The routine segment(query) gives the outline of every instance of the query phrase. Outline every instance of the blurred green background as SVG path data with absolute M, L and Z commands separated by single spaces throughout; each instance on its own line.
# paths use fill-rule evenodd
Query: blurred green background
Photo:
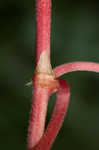
M 26 150 L 26 144 L 27 130 L 30 108 L 32 96 L 32 89 L 25 86 L 27 82 L 31 80 L 34 69 L 35 53 L 35 1 L 19 0 L 0 0 L 0 90 L 0 150 Z M 56 0 L 58 1 L 53 0 L 52 24 L 51 45 L 51 54 L 52 66 L 55 67 L 55 66 L 66 62 L 75 61 L 88 61 L 99 62 L 99 5 L 97 1 L 93 0 L 80 1 L 72 0 Z M 71 89 L 71 97 L 68 112 L 63 125 L 59 133 L 53 146 L 52 150 L 61 150 L 59 149 L 68 150 L 99 150 L 99 74 L 95 73 L 87 72 L 75 72 L 62 76 L 65 79 L 70 83 Z M 52 95 L 49 104 L 48 110 L 47 121 L 48 121 L 51 115 L 52 109 L 55 102 L 55 95 Z

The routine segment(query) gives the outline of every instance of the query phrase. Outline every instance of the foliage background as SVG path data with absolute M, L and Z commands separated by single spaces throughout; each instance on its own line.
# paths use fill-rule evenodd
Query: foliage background
M 32 93 L 32 89 L 24 85 L 31 80 L 34 68 L 35 54 L 35 1 L 19 0 L 0 0 L 0 90 L 0 149 L 3 150 L 25 150 L 26 145 L 26 141 L 28 121 L 31 101 Z M 53 67 L 60 64 L 67 62 L 74 61 L 90 61 L 99 62 L 99 6 L 98 2 L 94 0 L 79 1 L 72 0 L 53 1 L 52 24 L 51 51 L 51 58 Z M 69 109 L 63 125 L 59 134 L 53 146 L 52 150 L 68 149 L 70 150 L 74 149 L 79 150 L 99 150 L 99 74 L 95 73 L 83 72 L 76 72 L 62 76 L 70 83 L 71 89 L 71 96 Z M 47 120 L 49 120 L 55 100 L 55 95 L 51 97 L 48 111 Z

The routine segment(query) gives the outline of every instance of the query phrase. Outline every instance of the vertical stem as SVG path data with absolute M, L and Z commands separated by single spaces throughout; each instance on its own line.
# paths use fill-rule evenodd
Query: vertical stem
M 50 34 L 51 18 L 51 0 L 36 0 L 36 64 L 39 60 L 40 56 L 43 51 L 46 51 L 49 57 L 50 55 Z
M 32 99 L 32 103 L 30 115 L 29 127 L 28 132 L 28 136 L 27 143 L 28 141 L 27 148 L 28 150 L 32 149 L 38 142 L 41 138 L 43 134 L 45 126 L 45 120 L 46 116 L 47 108 L 49 93 L 49 89 L 41 88 L 40 86 L 36 85 L 35 86 L 33 89 L 33 94 L 34 92 Z
M 51 10 L 51 0 L 36 0 L 36 64 L 35 73 L 33 79 L 33 93 L 31 110 L 30 117 L 28 133 L 27 146 L 27 150 L 30 150 L 38 143 L 42 136 L 44 132 L 45 125 L 45 121 L 47 109 L 48 100 L 50 93 L 50 88 L 53 87 L 54 83 L 53 84 L 54 78 L 54 77 L 50 62 L 50 36 Z

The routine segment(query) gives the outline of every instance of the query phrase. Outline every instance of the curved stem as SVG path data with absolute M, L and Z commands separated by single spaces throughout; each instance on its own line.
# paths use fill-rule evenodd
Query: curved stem
M 53 72 L 54 71 L 56 77 L 58 77 L 66 73 L 72 72 L 75 71 L 88 71 L 99 72 L 99 63 L 87 62 L 73 62 L 65 64 L 59 66 L 55 68 L 54 68 Z
M 56 137 L 61 126 L 64 119 L 65 115 L 66 112 L 68 107 L 70 94 L 69 87 L 69 86 L 64 80 L 60 79 L 58 80 L 59 82 L 59 90 L 57 94 L 56 102 L 54 110 L 50 121 L 44 135 L 41 139 L 39 143 L 32 149 L 30 150 L 49 150 L 51 147 Z

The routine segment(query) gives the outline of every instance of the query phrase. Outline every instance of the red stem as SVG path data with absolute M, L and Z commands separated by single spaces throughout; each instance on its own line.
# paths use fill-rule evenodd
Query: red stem
M 36 64 L 39 60 L 40 56 L 43 51 L 47 51 L 49 57 L 50 55 L 50 34 L 51 18 L 51 0 L 36 0 Z
M 65 115 L 66 114 L 69 102 L 70 94 L 69 86 L 66 81 L 62 79 L 58 79 L 59 85 L 59 87 L 57 95 L 55 107 L 50 121 L 44 135 L 40 141 L 33 149 L 34 150 L 50 150 L 51 147 L 58 133 L 64 119 Z
M 51 13 L 51 0 L 36 0 L 36 66 L 34 75 L 33 80 L 33 93 L 31 111 L 29 125 L 27 143 L 27 148 L 28 150 L 32 148 L 38 143 L 42 136 L 44 131 L 45 125 L 46 114 L 48 101 L 49 96 L 54 87 L 57 88 L 53 85 L 55 85 L 53 81 L 54 81 L 54 77 L 52 71 L 50 63 L 50 31 Z
M 64 64 L 59 66 L 55 68 L 53 69 L 55 70 L 53 70 L 56 76 L 57 77 L 58 77 L 66 73 L 72 72 L 75 71 L 88 71 L 99 72 L 99 63 L 87 62 L 72 62 L 70 63 Z
M 54 70 L 55 76 L 54 76 L 52 69 L 50 63 L 50 33 L 51 13 L 51 0 L 36 0 L 36 67 L 33 79 L 33 93 L 31 110 L 30 117 L 28 133 L 27 144 L 27 150 L 48 150 L 50 149 L 52 144 L 55 139 L 63 121 L 68 105 L 70 93 L 68 84 L 63 80 L 56 80 L 55 77 L 58 77 L 65 73 L 78 70 L 80 71 L 82 70 L 99 72 L 99 64 L 86 62 L 77 62 L 65 64 L 55 68 Z M 46 113 L 47 111 L 48 99 L 51 93 L 57 90 L 57 86 L 58 90 L 56 103 L 52 117 L 45 132 L 44 134 L 45 125 Z M 58 86 L 57 85 L 58 82 Z
M 43 88 L 37 85 L 35 85 L 35 87 L 33 89 L 33 94 L 34 92 L 32 99 L 32 103 L 30 117 L 29 126 L 28 133 L 28 137 L 27 141 L 28 143 L 27 148 L 28 150 L 34 147 L 38 142 L 42 136 L 44 131 L 45 125 L 45 121 L 47 109 L 48 100 L 49 96 L 49 89 Z

